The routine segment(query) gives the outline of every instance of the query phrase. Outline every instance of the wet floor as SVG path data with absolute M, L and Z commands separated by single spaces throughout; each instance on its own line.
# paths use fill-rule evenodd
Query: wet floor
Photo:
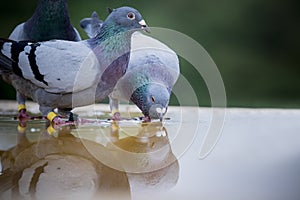
M 160 193 L 169 190 L 176 185 L 179 177 L 179 163 L 172 151 L 169 138 L 176 136 L 176 131 L 169 135 L 166 125 L 170 126 L 169 130 L 178 129 L 178 119 L 167 117 L 164 122 L 156 121 L 145 123 L 140 120 L 141 113 L 136 110 L 128 110 L 128 106 L 121 114 L 125 119 L 119 122 L 112 121 L 105 105 L 100 106 L 100 108 L 88 107 L 73 111 L 86 121 L 70 125 L 58 126 L 53 125 L 44 119 L 21 121 L 15 120 L 16 112 L 10 102 L 2 102 L 2 106 L 0 121 L 0 146 L 1 154 L 0 197 L 6 199 L 98 199 L 99 197 L 125 199 L 141 198 L 147 194 Z M 29 115 L 37 115 L 34 103 L 28 110 L 34 112 Z
M 37 122 L 33 123 L 28 123 L 28 130 L 23 129 L 14 134 L 8 136 L 17 140 L 17 144 L 12 146 L 1 153 L 2 174 L 0 180 L 2 198 L 7 199 L 95 199 L 99 196 L 113 196 L 121 194 L 122 198 L 126 197 L 129 199 L 133 191 L 138 194 L 136 187 L 144 187 L 144 190 L 152 190 L 153 188 L 161 186 L 166 189 L 175 185 L 178 179 L 179 167 L 178 161 L 172 153 L 166 133 L 166 131 L 160 123 L 154 123 L 150 124 L 145 127 L 139 126 L 131 126 L 126 125 L 126 129 L 132 131 L 130 135 L 126 135 L 122 127 L 115 124 L 111 126 L 103 126 L 103 127 L 87 125 L 78 128 L 67 126 L 58 129 L 53 136 L 48 133 L 49 128 L 44 128 L 42 122 Z
M 148 123 L 144 123 L 138 118 L 140 114 L 134 106 L 125 105 L 121 107 L 122 115 L 125 119 L 119 122 L 109 121 L 108 105 L 100 105 L 74 109 L 76 114 L 91 121 L 67 126 L 53 126 L 45 120 L 32 120 L 21 123 L 14 119 L 15 114 L 13 102 L 1 102 L 0 131 L 0 199 L 136 199 L 254 199 L 297 199 L 300 195 L 299 189 L 300 181 L 300 110 L 279 110 L 228 109 L 223 122 L 224 110 L 218 108 L 216 112 L 208 108 L 182 107 L 170 107 L 166 118 L 163 122 L 155 121 Z M 210 145 L 214 143 L 208 140 L 217 139 L 212 131 L 221 129 L 220 137 L 212 152 L 202 159 L 201 152 L 204 144 Z M 30 104 L 28 109 L 36 116 L 37 108 L 35 104 Z M 211 137 L 205 136 L 211 133 Z

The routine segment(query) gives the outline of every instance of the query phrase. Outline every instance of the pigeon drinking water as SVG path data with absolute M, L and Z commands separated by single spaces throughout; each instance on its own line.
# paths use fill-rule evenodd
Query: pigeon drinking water
M 117 82 L 124 74 L 127 68 L 130 54 L 131 42 L 131 36 L 135 31 L 140 30 L 150 31 L 141 15 L 137 10 L 130 7 L 122 7 L 113 10 L 104 22 L 102 28 L 96 36 L 90 39 L 76 42 L 61 40 L 54 40 L 43 42 L 34 43 L 26 42 L 20 42 L 4 39 L 0 39 L 0 47 L 1 51 L 0 62 L 5 64 L 0 70 L 3 73 L 13 72 L 12 79 L 12 83 L 16 90 L 30 97 L 39 104 L 41 113 L 46 115 L 49 120 L 58 124 L 62 122 L 56 113 L 53 112 L 54 108 L 65 109 L 71 109 L 78 106 L 88 105 L 101 100 L 109 95 Z
M 32 42 L 45 41 L 53 39 L 60 39 L 64 40 L 77 41 L 82 40 L 78 32 L 71 24 L 67 6 L 66 0 L 39 0 L 38 4 L 31 18 L 25 22 L 18 25 L 12 32 L 8 38 L 17 41 L 30 41 Z M 17 92 L 17 100 L 19 105 L 18 108 L 19 113 L 18 118 L 24 118 L 28 117 L 26 113 L 26 108 L 25 104 L 26 100 L 26 96 L 18 91 Z M 3 79 L 10 83 L 12 79 L 10 74 L 3 75 Z
M 151 119 L 158 119 L 162 120 L 167 111 L 167 110 L 172 89 L 179 76 L 180 71 L 178 58 L 175 52 L 161 42 L 153 38 L 137 32 L 132 35 L 131 53 L 128 68 L 125 75 L 119 80 L 113 91 L 110 95 L 110 104 L 112 113 L 115 119 L 120 119 L 120 115 L 118 110 L 119 100 L 130 100 L 137 105 L 145 116 L 145 120 L 147 121 Z M 103 22 L 99 19 L 97 13 L 93 12 L 92 17 L 83 19 L 80 24 L 90 38 L 92 37 L 100 31 Z

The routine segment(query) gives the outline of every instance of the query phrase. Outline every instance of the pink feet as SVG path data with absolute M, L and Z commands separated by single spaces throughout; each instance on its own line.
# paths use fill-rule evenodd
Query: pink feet
M 143 119 L 143 122 L 151 122 L 151 118 L 149 116 L 145 116 L 141 119 Z
M 28 114 L 27 116 L 26 109 L 21 109 L 18 114 L 17 118 L 21 120 L 24 119 L 30 119 L 30 117 Z
M 55 112 L 52 111 L 48 113 L 47 118 L 47 119 L 55 125 L 57 126 L 62 125 L 72 124 L 75 122 L 71 122 L 64 119 L 57 115 Z
M 113 115 L 112 120 L 117 121 L 123 120 L 122 119 L 120 112 L 115 112 Z
M 71 121 L 64 119 L 59 116 L 54 117 L 51 121 L 51 122 L 55 123 L 53 124 L 58 126 L 61 125 L 74 125 L 75 121 Z
M 115 121 L 120 121 L 125 119 L 123 118 L 122 119 L 120 112 L 115 112 L 112 117 L 112 120 Z M 142 120 L 144 122 L 151 122 L 151 118 L 148 116 L 143 116 L 145 117 L 140 117 L 139 120 Z M 126 119 L 128 118 L 124 118 Z
M 45 119 L 45 117 L 43 116 L 31 116 L 27 114 L 26 109 L 23 109 L 19 110 L 19 112 L 16 118 L 17 119 L 20 121 L 24 121 L 33 120 Z
M 64 121 L 61 117 L 57 116 L 53 118 L 52 121 L 55 125 L 63 125 L 65 123 L 65 119 Z

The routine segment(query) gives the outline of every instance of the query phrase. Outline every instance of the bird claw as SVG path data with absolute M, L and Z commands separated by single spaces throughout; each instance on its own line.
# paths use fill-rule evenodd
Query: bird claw
M 64 123 L 64 119 L 63 121 L 62 118 L 58 116 L 54 117 L 56 118 L 53 118 L 52 122 L 56 125 L 62 125 Z
M 18 114 L 17 119 L 21 120 L 26 119 L 30 119 L 30 117 L 28 114 L 27 116 L 26 109 L 21 109 Z
M 151 118 L 148 116 L 144 116 L 142 119 L 143 122 L 148 123 L 146 122 L 151 122 Z
M 55 112 L 52 111 L 48 113 L 46 117 L 46 118 L 56 126 L 65 125 L 72 125 L 74 124 L 73 115 L 71 115 L 73 116 L 68 119 L 70 120 L 65 120 L 60 116 L 55 113 Z
M 16 119 L 17 119 L 22 122 L 27 122 L 29 120 L 39 120 L 47 118 L 44 116 L 31 116 L 26 113 L 26 109 L 21 109 L 23 110 L 20 110 L 17 116 L 13 118 Z
M 54 125 L 58 126 L 63 125 L 74 125 L 75 122 L 73 121 L 65 120 L 62 118 L 58 116 L 57 115 L 54 119 L 53 117 L 52 123 L 53 121 Z
M 115 112 L 113 115 L 112 120 L 117 121 L 121 121 L 122 119 L 120 112 Z

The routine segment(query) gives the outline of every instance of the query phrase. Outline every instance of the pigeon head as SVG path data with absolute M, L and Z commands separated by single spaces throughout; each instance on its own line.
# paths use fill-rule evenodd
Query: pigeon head
M 159 83 L 155 83 L 151 82 L 151 83 L 146 84 L 136 89 L 131 96 L 130 100 L 135 103 L 146 117 L 150 117 L 150 119 L 158 119 L 162 120 L 165 114 L 166 114 L 170 96 L 170 92 L 165 85 Z
M 150 32 L 150 30 L 141 15 L 136 9 L 129 7 L 120 7 L 120 8 L 109 10 L 110 14 L 109 15 L 105 21 L 104 24 L 109 26 L 113 25 L 124 31 L 126 31 L 134 29 L 136 30 L 141 29 L 147 31 L 145 32 Z

